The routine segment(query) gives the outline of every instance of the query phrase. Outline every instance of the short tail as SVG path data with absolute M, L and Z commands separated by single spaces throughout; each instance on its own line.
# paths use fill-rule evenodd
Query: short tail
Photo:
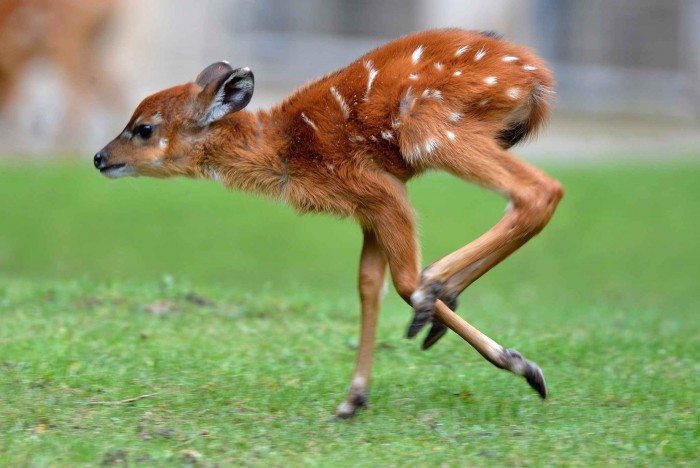
M 553 93 L 552 87 L 540 84 L 536 84 L 533 88 L 527 100 L 510 114 L 503 120 L 504 128 L 498 132 L 497 137 L 499 144 L 502 148 L 507 149 L 517 144 L 523 140 L 534 137 L 548 118 L 550 113 L 550 108 L 549 101 Z

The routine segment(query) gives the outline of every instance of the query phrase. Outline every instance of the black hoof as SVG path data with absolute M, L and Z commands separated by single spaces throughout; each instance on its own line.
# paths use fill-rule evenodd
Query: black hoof
M 427 350 L 440 340 L 446 333 L 448 329 L 443 323 L 438 321 L 434 321 L 431 328 L 428 333 L 423 342 L 422 347 L 423 350 Z
M 529 365 L 526 372 L 524 377 L 530 386 L 538 392 L 542 399 L 547 399 L 548 394 L 545 381 L 544 376 L 540 368 L 535 364 L 529 361 Z
M 414 317 L 408 329 L 407 334 L 407 338 L 412 338 L 416 336 L 424 326 L 432 320 L 433 314 L 433 309 L 425 310 L 427 309 L 422 309 L 415 312 Z

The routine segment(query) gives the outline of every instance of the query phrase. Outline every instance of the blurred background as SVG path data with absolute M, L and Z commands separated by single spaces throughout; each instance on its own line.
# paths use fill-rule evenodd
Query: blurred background
M 700 275 L 693 263 L 672 261 L 696 251 L 698 191 L 694 188 L 700 144 L 700 0 L 225 0 L 0 0 L 0 274 L 58 277 L 77 276 L 158 278 L 164 274 L 240 284 L 280 283 L 347 284 L 352 292 L 360 237 L 352 222 L 318 216 L 299 221 L 290 209 L 241 194 L 225 195 L 218 185 L 191 181 L 103 180 L 92 167 L 92 155 L 122 129 L 142 97 L 164 88 L 191 80 L 209 63 L 226 58 L 235 66 L 251 66 L 257 77 L 251 109 L 273 105 L 300 85 L 348 63 L 370 49 L 399 36 L 427 28 L 448 27 L 498 31 L 508 39 L 534 47 L 551 65 L 558 82 L 552 121 L 538 139 L 514 150 L 564 181 L 568 194 L 551 227 L 514 258 L 531 271 L 536 267 L 581 271 L 582 293 L 607 282 L 629 292 L 634 278 L 647 273 L 649 284 L 658 284 L 658 271 L 686 269 L 685 281 L 667 280 L 678 288 L 693 285 Z M 464 244 L 492 225 L 502 213 L 502 201 L 446 176 L 430 176 L 411 185 L 419 211 L 426 263 Z M 602 265 L 608 265 L 607 277 L 595 283 Z
M 694 151 L 700 141 L 700 0 L 422 0 L 152 0 L 144 3 L 137 0 L 0 0 L 0 157 L 93 152 L 122 128 L 136 104 L 148 93 L 193 79 L 202 68 L 214 60 L 226 59 L 235 65 L 248 65 L 256 72 L 257 88 L 252 107 L 264 107 L 275 103 L 299 85 L 350 62 L 359 55 L 391 39 L 418 30 L 447 26 L 498 31 L 511 40 L 532 46 L 549 62 L 558 80 L 557 113 L 551 128 L 538 142 L 525 148 L 527 156 L 555 158 L 596 158 L 615 148 L 629 157 L 659 157 L 663 149 Z

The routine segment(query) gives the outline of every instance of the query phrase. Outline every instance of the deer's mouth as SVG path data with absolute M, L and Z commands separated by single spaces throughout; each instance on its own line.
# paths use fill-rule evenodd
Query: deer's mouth
M 111 178 L 117 178 L 127 176 L 133 176 L 137 175 L 136 171 L 132 168 L 123 163 L 106 166 L 100 169 L 100 173 L 105 176 Z

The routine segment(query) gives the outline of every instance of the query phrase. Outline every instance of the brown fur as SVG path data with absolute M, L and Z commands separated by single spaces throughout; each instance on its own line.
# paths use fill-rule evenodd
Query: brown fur
M 453 297 L 546 226 L 563 192 L 559 183 L 501 149 L 536 132 L 548 115 L 547 98 L 554 81 L 542 61 L 528 50 L 492 36 L 460 30 L 435 30 L 408 36 L 374 50 L 347 66 L 298 90 L 276 108 L 254 114 L 245 111 L 233 112 L 205 126 L 199 125 L 223 93 L 221 85 L 228 77 L 228 66 L 217 63 L 203 72 L 196 82 L 171 88 L 147 98 L 136 110 L 124 133 L 101 151 L 99 167 L 109 175 L 140 174 L 160 177 L 180 175 L 218 179 L 228 187 L 264 194 L 291 204 L 300 212 L 325 212 L 357 219 L 365 233 L 360 282 L 363 310 L 363 329 L 357 367 L 348 399 L 337 412 L 351 416 L 366 396 L 378 304 L 378 278 L 388 263 L 397 292 L 417 310 L 408 336 L 413 336 L 433 315 L 459 333 L 495 364 L 521 374 L 532 371 L 498 345 L 452 314 L 438 298 Z M 513 204 L 501 222 L 479 239 L 430 266 L 419 279 L 420 259 L 413 212 L 405 188 L 406 181 L 429 169 L 441 169 L 505 195 Z M 152 124 L 155 135 L 146 141 L 133 136 L 142 124 Z M 518 134 L 503 144 L 504 134 L 515 127 Z M 547 394 L 541 378 L 540 394 Z

